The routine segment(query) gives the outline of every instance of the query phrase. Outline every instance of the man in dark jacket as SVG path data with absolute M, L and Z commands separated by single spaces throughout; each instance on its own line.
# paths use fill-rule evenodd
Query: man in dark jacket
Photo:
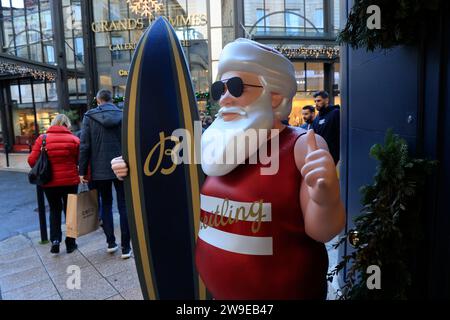
M 112 103 L 112 95 L 110 91 L 106 90 L 100 90 L 97 95 L 97 101 L 98 107 L 90 110 L 84 115 L 83 123 L 81 133 L 79 170 L 81 183 L 87 183 L 88 166 L 90 166 L 92 183 L 93 187 L 98 190 L 100 199 L 102 204 L 101 210 L 102 224 L 107 240 L 108 246 L 107 252 L 114 253 L 118 248 L 114 233 L 114 226 L 112 212 L 112 184 L 116 188 L 117 204 L 120 215 L 122 258 L 126 259 L 131 256 L 130 236 L 126 209 L 123 182 L 117 179 L 111 168 L 111 160 L 116 157 L 122 155 L 121 144 L 121 129 L 123 112 Z
M 328 145 L 329 151 L 333 158 L 336 165 L 338 163 L 340 155 L 340 108 L 329 105 L 329 94 L 325 91 L 318 91 L 313 95 L 316 106 L 318 113 L 315 118 L 313 122 L 312 127 L 316 133 L 324 138 Z

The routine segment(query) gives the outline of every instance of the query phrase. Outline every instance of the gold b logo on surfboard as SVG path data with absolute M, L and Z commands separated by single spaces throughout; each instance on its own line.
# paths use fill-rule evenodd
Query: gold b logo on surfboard
M 180 142 L 179 138 L 175 136 L 169 136 L 165 137 L 165 132 L 160 132 L 159 136 L 160 140 L 150 151 L 146 159 L 144 166 L 144 174 L 150 177 L 154 175 L 158 170 L 164 175 L 169 175 L 173 173 L 176 168 L 177 164 L 172 161 L 172 156 L 177 150 L 179 148 Z M 161 168 L 164 156 L 171 158 L 172 165 L 167 168 Z M 154 168 L 150 168 L 150 164 L 152 159 L 155 154 L 158 158 Z M 166 149 L 166 141 L 170 141 L 175 142 L 175 147 Z M 159 153 L 156 152 L 159 151 Z

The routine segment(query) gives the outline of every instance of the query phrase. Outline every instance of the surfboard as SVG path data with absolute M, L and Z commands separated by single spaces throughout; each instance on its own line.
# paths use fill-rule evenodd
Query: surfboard
M 206 299 L 206 290 L 195 269 L 194 252 L 200 219 L 200 187 L 204 178 L 200 166 L 194 163 L 174 165 L 170 153 L 177 142 L 170 139 L 174 130 L 182 128 L 187 130 L 194 139 L 194 121 L 199 120 L 199 116 L 191 79 L 183 50 L 174 30 L 166 18 L 160 17 L 152 24 L 141 37 L 134 54 L 129 72 L 125 99 L 122 142 L 124 159 L 129 165 L 129 175 L 125 180 L 125 189 L 129 223 L 135 260 L 144 299 Z M 182 151 L 194 153 L 193 143 L 190 149 Z

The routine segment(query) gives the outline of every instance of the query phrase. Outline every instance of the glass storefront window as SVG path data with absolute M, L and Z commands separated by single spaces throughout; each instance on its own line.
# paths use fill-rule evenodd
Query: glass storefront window
M 333 0 L 333 10 L 334 8 L 333 17 L 333 29 L 335 33 L 338 33 L 340 29 L 340 0 Z
M 63 1 L 64 31 L 66 47 L 66 53 L 67 67 L 70 69 L 74 69 L 82 71 L 84 70 L 84 52 L 82 32 L 81 4 L 80 0 L 67 0 Z
M 67 68 L 71 69 L 75 69 L 75 59 L 74 52 L 73 47 L 74 49 L 73 39 L 69 38 L 66 38 L 65 42 L 66 54 L 66 60 Z
M 111 44 L 114 45 L 118 45 L 126 43 L 129 43 L 129 33 L 128 31 L 125 31 L 121 32 L 117 32 L 111 33 Z M 111 56 L 113 61 L 120 62 L 132 61 L 129 53 L 131 51 L 120 50 L 116 50 L 111 52 Z
M 50 9 L 46 9 L 45 11 L 40 11 L 41 23 L 42 33 L 44 41 L 48 40 L 53 39 L 52 21 L 51 17 L 51 13 Z M 42 4 L 41 2 L 41 10 L 43 10 Z
M 324 68 L 323 63 L 307 63 L 306 66 L 306 90 L 310 92 L 318 91 L 324 89 Z
M 37 137 L 36 130 L 38 130 L 38 134 L 44 133 L 48 128 L 54 116 L 58 114 L 59 107 L 56 96 L 56 83 L 50 83 L 35 82 L 32 84 L 26 80 L 13 81 L 10 86 L 10 90 L 12 106 L 12 119 L 14 134 L 14 144 L 25 146 L 34 143 L 35 138 Z M 35 125 L 35 113 L 36 112 L 37 122 Z
M 109 13 L 110 13 L 109 19 L 112 20 L 119 20 L 123 18 L 121 17 L 126 17 L 128 13 L 128 6 L 127 1 L 119 0 L 110 0 L 110 9 Z
M 12 23 L 12 18 L 10 17 L 5 17 L 3 20 L 3 46 L 6 52 L 6 53 L 10 53 L 13 54 L 14 52 L 14 33 Z M 3 13 L 5 12 L 4 10 Z
M 57 104 L 53 103 L 36 103 L 36 109 L 37 119 L 39 130 L 39 134 L 42 134 L 46 132 L 50 126 L 52 121 L 58 114 L 58 108 Z
M 277 0 L 265 0 L 265 13 L 268 17 L 265 19 L 266 27 L 263 32 L 265 33 L 269 32 L 273 34 L 281 34 L 284 32 L 286 23 L 285 18 L 285 12 L 284 3 Z
M 35 61 L 39 61 L 39 62 L 43 61 L 42 52 L 42 47 L 41 43 L 37 43 L 29 46 L 30 54 L 30 59 Z
M 14 55 L 29 60 L 51 64 L 56 64 L 56 54 L 54 46 L 54 37 L 52 17 L 52 2 L 48 0 L 1 0 L 0 10 L 2 33 L 2 52 Z M 36 134 L 44 132 L 48 127 L 55 113 L 60 109 L 57 92 L 57 83 L 44 83 L 39 80 L 26 77 L 18 76 L 19 80 L 14 80 L 9 83 L 10 94 L 12 102 L 7 108 L 11 108 L 11 118 L 6 120 L 11 123 L 13 130 L 13 140 L 15 144 L 24 145 L 34 141 Z M 55 2 L 63 6 L 63 17 L 65 38 L 68 68 L 79 70 L 84 70 L 84 52 L 81 7 L 81 0 L 64 0 Z M 70 79 L 69 85 L 70 99 L 78 99 L 77 103 L 81 104 L 86 98 L 86 79 Z
M 72 100 L 77 99 L 77 88 L 76 79 L 72 78 L 73 79 L 68 79 L 68 85 L 69 95 L 69 99 Z
M 145 30 L 139 27 L 128 30 L 118 30 L 106 31 L 101 27 L 112 21 L 127 19 L 143 19 L 145 27 L 149 23 L 147 19 L 131 11 L 126 1 L 116 0 L 104 0 L 93 3 L 94 21 L 99 29 L 95 33 L 97 70 L 99 82 L 99 87 L 112 90 L 114 94 L 120 96 L 124 94 L 123 79 L 118 79 L 116 73 L 111 72 L 112 67 L 127 69 L 130 63 L 134 50 L 116 50 L 125 49 L 137 43 Z M 193 76 L 194 87 L 197 92 L 204 92 L 208 90 L 210 79 L 209 65 L 210 61 L 209 54 L 207 10 L 208 4 L 206 0 L 172 1 L 163 0 L 164 8 L 158 15 L 166 16 L 172 24 L 180 40 L 184 40 L 183 45 Z M 221 0 L 224 9 L 233 4 L 233 0 Z M 222 40 L 216 45 L 222 49 Z M 119 22 L 119 26 L 124 24 Z
M 296 35 L 300 34 L 301 16 L 301 11 L 298 9 L 289 9 L 285 11 L 286 27 L 286 33 L 290 35 Z
M 210 6 L 215 9 L 213 10 L 211 10 L 210 20 L 210 26 L 213 27 L 221 27 L 222 25 L 222 0 L 210 0 Z
M 306 62 L 293 62 L 295 69 L 297 82 L 298 86 L 297 93 L 293 100 L 292 110 L 289 119 L 289 123 L 294 126 L 298 126 L 304 123 L 301 114 L 302 108 L 307 105 L 314 105 L 314 99 L 312 95 L 315 92 L 319 90 L 324 90 L 324 63 Z
M 48 42 L 44 43 L 44 62 L 51 64 L 55 64 L 56 63 L 55 59 L 55 55 L 53 43 L 49 43 Z
M 34 92 L 34 96 L 35 102 L 45 102 L 46 100 L 46 92 L 45 83 L 34 83 L 33 86 Z
M 244 0 L 244 25 L 251 36 L 311 36 L 324 35 L 324 22 L 325 18 L 324 5 L 324 0 L 286 0 L 282 1 L 276 0 Z
M 25 16 L 21 16 L 19 17 L 14 17 L 14 32 L 16 45 L 18 46 L 27 44 L 26 32 L 25 23 Z
M 24 4 L 24 0 L 11 0 L 11 7 L 19 12 L 21 12 L 23 13 Z
M 32 91 L 31 84 L 21 83 L 20 85 L 20 89 L 22 102 L 23 104 L 28 103 L 32 103 L 33 101 L 33 96 Z
M 265 15 L 265 11 L 264 0 L 246 0 L 248 1 L 244 1 L 244 22 L 245 26 L 251 27 L 255 25 L 259 19 L 263 17 Z M 264 27 L 264 19 L 262 22 L 258 23 L 258 27 Z M 263 30 L 265 29 L 260 29 Z
M 83 38 L 81 37 L 77 37 L 75 38 L 74 39 L 74 45 L 75 55 L 77 62 L 77 67 L 79 70 L 79 67 L 83 65 L 84 61 L 84 49 Z
M 6 9 L 7 8 L 11 8 L 11 5 L 10 0 L 1 0 L 1 2 L 2 8 Z M 8 11 L 9 13 L 9 10 Z
M 17 80 L 10 85 L 11 99 L 11 100 L 16 101 L 19 103 L 21 103 L 20 96 L 20 87 L 17 83 Z
M 48 101 L 57 101 L 58 97 L 57 96 L 57 90 L 55 81 L 50 83 L 46 83 L 46 85 Z
M 96 21 L 109 20 L 109 16 L 108 1 L 106 0 L 102 0 L 100 1 L 93 1 L 93 7 L 94 21 Z
M 23 145 L 25 146 L 33 143 L 36 136 L 36 130 L 34 113 L 33 108 L 33 97 L 31 89 L 31 84 L 27 83 L 20 83 L 17 81 L 13 81 L 10 86 L 10 90 L 12 107 L 12 121 L 14 136 L 14 144 L 19 145 Z
M 50 10 L 50 0 L 39 0 L 39 3 L 41 12 L 45 11 L 46 10 Z
M 26 17 L 28 32 L 28 42 L 31 44 L 38 42 L 41 38 L 41 34 L 39 20 L 39 9 L 38 2 L 36 1 L 26 1 L 25 3 L 26 13 Z
M 297 91 L 306 91 L 305 69 L 305 63 L 301 62 L 294 62 L 296 80 L 297 82 Z
M 267 10 L 263 8 L 257 8 L 256 11 L 256 21 L 255 23 L 257 27 L 256 30 L 259 33 L 264 33 L 265 31 L 266 20 L 265 17 L 267 14 Z
M 1 9 L 3 16 L 2 24 L 3 30 L 3 44 L 4 52 L 35 61 L 49 63 L 54 63 L 54 59 L 49 59 L 46 52 L 47 48 L 44 46 L 53 46 L 53 35 L 50 6 L 49 0 L 43 0 L 39 1 L 35 0 L 30 1 L 16 0 L 3 0 Z
M 82 78 L 78 78 L 77 85 L 78 83 L 78 93 L 80 94 L 84 94 L 85 96 L 86 92 L 86 79 Z
M 36 137 L 35 123 L 35 119 L 32 104 L 21 104 L 13 103 L 13 120 L 14 128 L 15 144 L 22 145 L 27 145 L 32 143 Z

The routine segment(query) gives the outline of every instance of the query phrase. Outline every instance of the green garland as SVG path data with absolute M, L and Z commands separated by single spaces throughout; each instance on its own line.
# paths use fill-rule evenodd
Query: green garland
M 355 251 L 343 257 L 343 259 L 329 275 L 329 281 L 348 265 L 346 281 L 342 291 L 341 299 L 362 299 L 366 300 L 389 299 L 407 299 L 412 297 L 412 290 L 416 284 L 412 276 L 416 257 L 423 234 L 420 220 L 424 214 L 424 187 L 427 175 L 431 174 L 437 162 L 426 160 L 409 158 L 407 143 L 389 130 L 386 136 L 384 145 L 377 144 L 372 147 L 370 153 L 379 163 L 373 184 L 361 187 L 363 209 L 362 214 L 355 219 L 355 228 L 357 233 L 349 231 L 334 248 L 346 244 L 347 237 L 354 240 Z M 367 281 L 372 274 L 366 272 L 371 264 L 380 267 L 381 277 L 381 289 L 368 290 Z
M 196 92 L 195 95 L 197 100 L 209 100 L 210 96 L 210 93 L 208 92 Z
M 355 0 L 345 27 L 338 36 L 339 43 L 348 43 L 353 49 L 362 48 L 372 51 L 378 48 L 384 49 L 391 48 L 398 45 L 409 45 L 416 44 L 425 28 L 437 23 L 442 10 L 448 11 L 448 6 L 444 6 L 447 0 Z M 376 5 L 380 8 L 381 16 L 381 29 L 367 29 L 367 20 L 372 15 L 367 13 L 367 8 L 372 5 Z

